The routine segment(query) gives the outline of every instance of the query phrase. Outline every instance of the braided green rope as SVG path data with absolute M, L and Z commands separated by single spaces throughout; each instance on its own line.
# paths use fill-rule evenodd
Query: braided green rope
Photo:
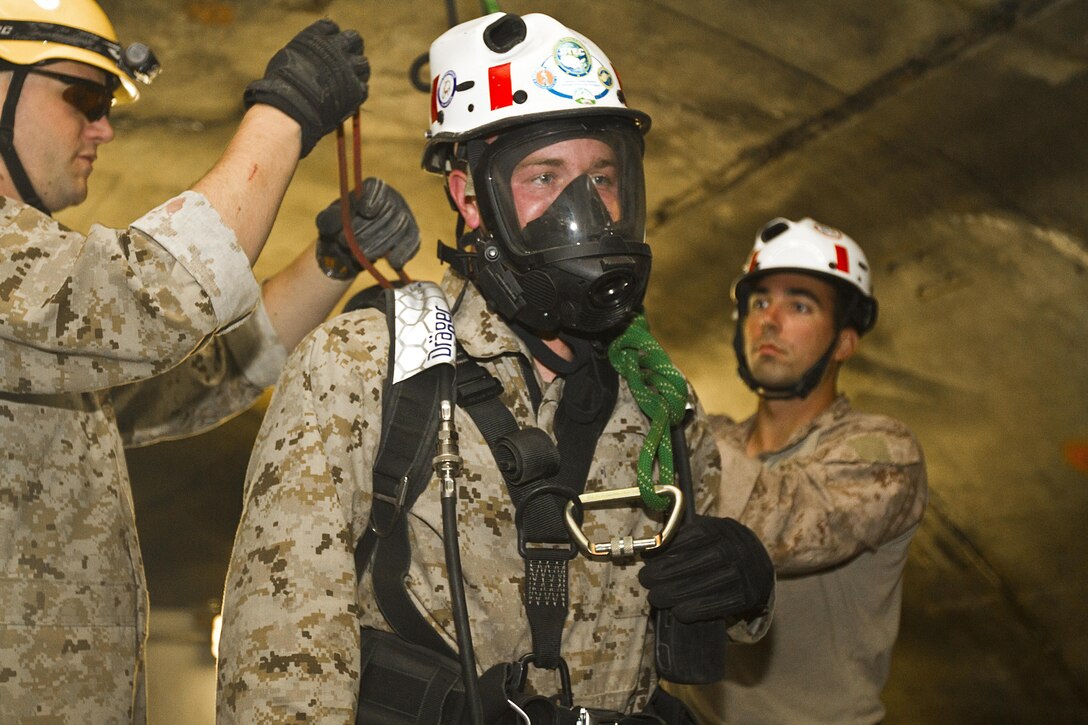
M 613 367 L 626 381 L 640 409 L 650 418 L 651 424 L 639 456 L 637 471 L 637 479 L 643 501 L 651 510 L 662 511 L 668 506 L 670 500 L 655 493 L 652 473 L 654 458 L 658 459 L 660 485 L 674 484 L 674 464 L 670 426 L 679 424 L 684 417 L 688 395 L 686 381 L 659 343 L 651 334 L 645 317 L 638 314 L 623 334 L 616 338 L 608 347 L 608 358 Z

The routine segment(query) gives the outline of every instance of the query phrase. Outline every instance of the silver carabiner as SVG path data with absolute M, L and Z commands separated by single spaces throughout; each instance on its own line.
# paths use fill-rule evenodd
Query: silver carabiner
M 568 501 L 565 510 L 565 523 L 572 538 L 581 551 L 588 557 L 601 560 L 630 558 L 636 554 L 651 551 L 660 547 L 670 540 L 680 522 L 686 501 L 680 489 L 672 485 L 657 485 L 654 490 L 657 494 L 671 496 L 674 502 L 668 517 L 661 531 L 653 537 L 637 538 L 629 536 L 613 537 L 609 542 L 591 543 L 574 517 L 575 501 Z M 583 493 L 578 498 L 578 503 L 582 509 L 598 504 L 637 499 L 641 499 L 641 490 L 637 487 Z

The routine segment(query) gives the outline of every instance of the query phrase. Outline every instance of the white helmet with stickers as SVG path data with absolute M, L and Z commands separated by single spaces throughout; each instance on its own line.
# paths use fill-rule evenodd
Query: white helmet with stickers
M 738 374 L 748 387 L 764 398 L 803 398 L 813 390 L 822 378 L 835 350 L 839 330 L 852 326 L 862 336 L 876 324 L 877 302 L 873 296 L 869 263 L 863 251 L 854 240 L 839 230 L 806 217 L 798 222 L 778 217 L 764 225 L 744 266 L 742 275 L 733 283 L 731 294 L 737 306 L 737 320 L 733 344 L 738 363 Z M 748 365 L 744 337 L 744 322 L 748 312 L 748 299 L 755 281 L 764 276 L 775 272 L 790 272 L 814 275 L 829 281 L 840 291 L 836 305 L 836 337 L 822 357 L 794 382 L 775 386 L 767 385 L 757 379 Z
M 757 236 L 755 244 L 744 265 L 744 273 L 733 283 L 732 296 L 735 302 L 743 302 L 749 291 L 752 281 L 768 273 L 789 271 L 813 274 L 846 284 L 860 293 L 860 298 L 848 320 L 862 335 L 873 327 L 876 317 L 876 302 L 873 296 L 870 267 L 862 249 L 853 239 L 839 230 L 806 217 L 799 221 L 777 218 L 767 223 Z
M 479 212 L 479 225 L 459 237 L 457 251 L 440 245 L 439 257 L 473 281 L 494 310 L 509 321 L 539 333 L 562 330 L 592 335 L 623 326 L 642 303 L 651 264 L 651 251 L 645 240 L 645 195 L 642 158 L 649 117 L 627 107 L 614 67 L 596 44 L 548 16 L 497 13 L 453 27 L 432 43 L 430 55 L 432 82 L 430 129 L 423 156 L 423 167 L 435 173 L 465 173 Z
M 544 14 L 513 15 L 499 12 L 457 25 L 436 39 L 431 45 L 429 59 L 432 80 L 430 124 L 423 160 L 424 169 L 438 173 L 448 170 L 446 164 L 452 145 L 465 139 L 481 137 L 504 128 L 545 119 L 603 113 L 629 117 L 644 134 L 651 127 L 648 114 L 628 108 L 617 72 L 606 55 L 593 41 Z

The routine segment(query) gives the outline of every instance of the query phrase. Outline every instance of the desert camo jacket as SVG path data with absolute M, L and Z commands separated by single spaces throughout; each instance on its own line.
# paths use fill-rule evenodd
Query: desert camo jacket
M 124 231 L 96 226 L 82 236 L 29 207 L 0 196 L 0 437 L 4 446 L 0 500 L 0 723 L 144 723 L 144 669 L 148 601 L 123 447 L 199 431 L 248 406 L 277 375 L 286 356 L 261 307 L 251 315 L 260 293 L 236 239 L 204 197 L 190 191 L 157 207 Z
M 387 373 L 387 322 L 375 311 L 359 311 L 332 319 L 299 346 L 286 365 L 260 433 L 248 471 L 245 505 L 231 560 L 226 587 L 217 702 L 219 723 L 354 722 L 359 680 L 359 625 L 388 629 L 374 601 L 369 574 L 357 585 L 353 550 L 367 523 L 371 500 L 371 472 L 381 430 L 383 380 Z M 517 551 L 513 507 L 487 445 L 469 416 L 458 408 L 457 423 L 464 466 L 458 487 L 458 526 L 469 613 L 479 670 L 515 659 L 531 651 L 530 631 L 522 607 L 523 562 Z M 646 593 L 635 578 L 641 563 L 612 564 L 578 556 L 570 568 L 570 611 L 561 650 L 570 668 L 576 703 L 624 711 L 639 706 L 654 682 Z M 543 402 L 534 412 L 518 358 L 529 354 L 521 341 L 487 307 L 475 288 L 449 272 L 442 284 L 448 300 L 455 301 L 455 331 L 465 350 L 503 383 L 502 399 L 522 426 L 538 426 L 554 437 L 553 418 L 564 388 L 562 378 L 542 386 Z M 442 545 L 439 483 L 433 478 L 409 514 L 412 560 L 407 582 L 409 595 L 444 639 L 456 650 Z M 649 424 L 622 382 L 617 403 L 597 445 L 587 484 L 588 491 L 636 486 L 636 461 Z M 700 411 L 688 434 L 699 510 L 710 510 L 719 474 L 718 453 Z M 640 507 L 588 513 L 584 530 L 591 542 L 657 529 Z M 557 690 L 553 673 L 530 669 L 530 686 L 549 695 Z
M 755 418 L 738 423 L 719 415 L 711 418 L 722 458 L 723 473 L 718 513 L 739 519 L 757 533 L 770 552 L 777 571 L 775 622 L 767 636 L 752 647 L 729 648 L 727 679 L 705 688 L 670 686 L 670 690 L 686 699 L 704 723 L 831 723 L 844 725 L 880 722 L 885 712 L 879 696 L 888 676 L 891 651 L 898 632 L 902 590 L 902 575 L 911 539 L 921 523 L 927 499 L 927 478 L 922 448 L 907 426 L 891 417 L 855 411 L 841 394 L 825 412 L 796 432 L 783 448 L 751 458 L 745 452 Z

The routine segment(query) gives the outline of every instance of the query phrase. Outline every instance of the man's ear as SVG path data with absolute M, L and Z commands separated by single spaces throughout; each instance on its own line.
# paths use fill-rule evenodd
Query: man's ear
M 471 192 L 470 181 L 465 171 L 457 169 L 449 172 L 447 176 L 447 188 L 453 202 L 465 221 L 466 229 L 473 230 L 480 226 L 480 215 L 475 196 Z
M 842 363 L 849 359 L 856 351 L 860 336 L 855 328 L 851 327 L 847 327 L 839 332 L 838 341 L 833 358 L 837 363 Z

